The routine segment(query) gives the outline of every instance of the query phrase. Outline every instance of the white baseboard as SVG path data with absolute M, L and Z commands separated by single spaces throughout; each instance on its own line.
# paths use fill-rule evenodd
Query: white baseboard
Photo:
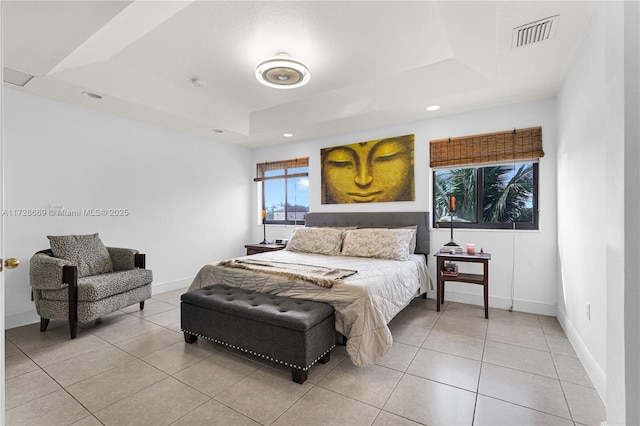
M 35 307 L 33 304 L 33 309 L 29 311 L 11 315 L 5 317 L 5 329 L 9 329 L 39 322 L 40 318 L 37 314 Z M 193 281 L 193 277 L 167 282 L 152 285 L 152 294 L 154 295 L 178 289 L 189 287 Z
M 606 375 L 597 363 L 584 342 L 568 318 L 566 314 L 562 309 L 558 309 L 557 318 L 569 340 L 597 391 L 602 401 L 606 401 Z
M 555 304 L 554 305 L 533 301 L 515 299 L 513 309 L 514 311 L 531 313 L 550 316 L 556 316 L 557 312 L 557 308 Z M 445 290 L 445 301 L 449 301 L 484 306 L 484 300 L 482 295 L 456 291 L 449 291 Z M 508 310 L 511 306 L 511 299 L 502 297 L 489 296 L 489 307 Z M 432 295 L 435 297 L 435 290 Z

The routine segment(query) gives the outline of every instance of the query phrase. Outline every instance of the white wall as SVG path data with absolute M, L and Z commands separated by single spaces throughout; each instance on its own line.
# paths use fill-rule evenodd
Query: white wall
M 396 126 L 327 138 L 288 143 L 252 151 L 252 163 L 309 156 L 310 212 L 413 211 L 431 211 L 431 171 L 429 167 L 429 140 L 538 126 L 542 126 L 545 155 L 541 160 L 539 182 L 540 231 L 482 230 L 454 230 L 454 238 L 459 244 L 474 243 L 492 254 L 490 265 L 490 303 L 492 307 L 509 308 L 511 304 L 511 283 L 513 277 L 515 284 L 515 310 L 556 315 L 556 261 L 557 257 L 555 165 L 556 140 L 555 99 L 546 99 L 506 107 L 490 108 L 473 112 L 432 119 Z M 320 148 L 407 134 L 415 133 L 415 202 L 376 203 L 345 205 L 322 205 L 320 201 Z M 446 299 L 482 305 L 482 287 L 459 283 L 448 283 Z M 258 215 L 259 208 L 258 185 L 254 185 L 252 198 L 255 215 L 252 242 L 262 241 L 262 229 Z M 290 237 L 293 226 L 267 226 L 268 240 Z M 432 230 L 432 254 L 449 240 L 449 229 Z M 432 271 L 434 267 L 433 256 L 429 257 L 429 265 Z M 515 263 L 515 277 L 512 273 Z
M 28 273 L 30 256 L 36 251 L 49 247 L 46 235 L 77 234 L 98 232 L 106 245 L 136 248 L 147 254 L 147 266 L 154 272 L 154 292 L 187 286 L 202 265 L 216 259 L 243 254 L 243 245 L 250 237 L 249 220 L 252 167 L 248 149 L 222 144 L 139 122 L 27 94 L 11 89 L 4 89 L 4 157 L 5 209 L 48 209 L 50 205 L 61 205 L 66 209 L 129 209 L 128 216 L 122 217 L 5 217 L 5 253 L 20 260 L 22 266 L 5 274 L 5 326 L 9 328 L 38 320 L 30 294 Z
M 638 36 L 640 14 L 636 2 L 605 2 L 596 17 L 558 96 L 558 189 L 559 296 L 558 317 L 606 406 L 608 424 L 637 424 L 640 420 L 638 366 L 639 321 L 638 310 L 639 197 L 638 103 L 638 55 L 640 50 Z M 585 314 L 585 303 L 591 303 L 591 320 Z

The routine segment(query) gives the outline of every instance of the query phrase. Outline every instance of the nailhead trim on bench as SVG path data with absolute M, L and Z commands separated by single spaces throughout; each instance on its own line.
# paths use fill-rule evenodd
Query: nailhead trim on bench
M 336 346 L 335 344 L 318 357 L 310 364 L 306 367 L 302 367 L 279 360 L 263 354 L 257 353 L 253 351 L 234 345 L 215 339 L 210 338 L 205 336 L 182 329 L 183 332 L 220 344 L 231 348 L 237 350 L 275 362 L 285 366 L 299 369 L 305 371 L 307 370 L 316 363 L 328 353 Z

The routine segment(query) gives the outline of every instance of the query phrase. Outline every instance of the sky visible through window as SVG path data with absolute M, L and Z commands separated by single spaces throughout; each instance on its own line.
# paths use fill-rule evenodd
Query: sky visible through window
M 277 179 L 264 181 L 264 194 L 265 206 L 269 214 L 275 210 L 280 210 L 284 208 L 285 202 L 290 206 L 304 206 L 308 208 L 309 204 L 309 179 L 307 175 L 303 177 L 287 178 L 286 196 L 288 196 L 288 200 L 285 200 L 285 193 L 284 180 Z M 305 172 L 308 172 L 308 167 L 288 169 L 288 175 Z M 266 176 L 284 176 L 284 170 L 278 170 L 265 173 Z

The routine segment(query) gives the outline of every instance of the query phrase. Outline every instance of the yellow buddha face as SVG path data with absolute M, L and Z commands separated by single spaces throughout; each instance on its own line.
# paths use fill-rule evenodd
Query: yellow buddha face
M 401 201 L 409 201 L 414 200 L 413 182 L 414 178 L 413 165 L 413 134 L 399 137 L 351 144 L 333 148 L 323 149 L 321 153 L 322 165 L 323 204 Z

